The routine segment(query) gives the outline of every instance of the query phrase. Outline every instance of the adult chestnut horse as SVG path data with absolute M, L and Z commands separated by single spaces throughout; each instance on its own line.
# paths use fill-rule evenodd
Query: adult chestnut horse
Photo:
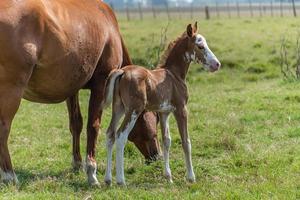
M 91 90 L 89 105 L 87 132 L 87 147 L 86 168 L 89 184 L 99 184 L 96 175 L 95 146 L 101 119 L 102 111 L 100 107 L 103 97 L 103 92 L 106 79 L 111 70 L 131 63 L 128 53 L 123 43 L 115 16 L 112 11 L 105 3 L 95 0 L 0 0 L 0 6 L 0 139 L 0 168 L 1 180 L 5 182 L 16 182 L 17 178 L 13 170 L 7 143 L 12 121 L 22 98 L 35 102 L 46 103 L 58 103 L 67 100 L 70 119 L 70 129 L 73 136 L 73 167 L 78 168 L 82 162 L 79 148 L 80 138 L 80 133 L 82 129 L 82 119 L 78 99 L 78 91 L 83 88 Z M 146 113 L 140 120 L 140 124 L 135 131 L 141 131 L 145 133 L 142 137 L 132 133 L 131 138 L 147 159 L 156 156 L 158 152 L 158 145 L 156 139 L 156 117 L 151 113 Z

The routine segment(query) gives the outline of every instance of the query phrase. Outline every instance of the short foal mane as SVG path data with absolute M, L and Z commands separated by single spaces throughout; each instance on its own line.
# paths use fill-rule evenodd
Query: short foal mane
M 167 47 L 164 51 L 164 52 L 161 56 L 157 66 L 157 68 L 159 68 L 163 67 L 166 63 L 167 60 L 171 52 L 174 48 L 175 46 L 178 42 L 179 41 L 187 35 L 187 33 L 185 32 L 180 36 L 178 37 L 174 40 L 169 43 Z

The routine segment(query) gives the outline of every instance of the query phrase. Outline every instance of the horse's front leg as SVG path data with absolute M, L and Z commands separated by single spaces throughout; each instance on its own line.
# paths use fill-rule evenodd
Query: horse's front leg
M 102 112 L 101 107 L 101 103 L 103 99 L 104 93 L 105 82 L 108 75 L 100 75 L 98 74 L 95 78 L 91 80 L 91 93 L 89 103 L 88 119 L 87 130 L 87 148 L 86 167 L 86 171 L 88 179 L 88 183 L 91 185 L 99 185 L 99 183 L 96 176 L 97 167 L 96 158 L 95 160 L 96 145 L 99 129 L 100 128 Z
M 17 183 L 18 181 L 13 168 L 9 152 L 8 145 L 8 140 L 11 127 L 12 121 L 19 107 L 21 99 L 23 94 L 24 86 L 18 85 L 16 80 L 21 80 L 25 77 L 15 76 L 15 80 L 10 80 L 6 82 L 0 79 L 0 137 L 0 182 L 9 183 Z M 0 69 L 1 71 L 1 64 Z
M 82 158 L 80 152 L 80 135 L 82 131 L 83 125 L 83 121 L 80 109 L 79 101 L 78 97 L 78 93 L 76 93 L 76 94 L 70 97 L 66 100 L 69 116 L 69 125 L 70 131 L 72 135 L 72 152 L 73 156 L 72 161 L 72 165 L 74 170 L 77 171 L 82 167 Z
M 185 106 L 181 107 L 183 108 L 177 108 L 175 112 L 174 110 L 174 115 L 176 119 L 179 131 L 181 137 L 182 145 L 184 152 L 185 156 L 185 160 L 187 171 L 187 180 L 190 182 L 195 182 L 195 177 L 192 164 L 191 151 L 191 143 L 189 137 L 187 126 L 187 110 Z

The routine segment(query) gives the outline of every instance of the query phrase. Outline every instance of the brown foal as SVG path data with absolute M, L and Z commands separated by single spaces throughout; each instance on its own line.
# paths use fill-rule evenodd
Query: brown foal
M 112 72 L 107 83 L 105 105 L 113 99 L 112 115 L 112 119 L 107 132 L 107 149 L 108 153 L 105 180 L 106 184 L 111 184 L 112 152 L 112 147 L 116 139 L 116 179 L 118 184 L 124 185 L 125 181 L 123 163 L 124 149 L 128 135 L 134 126 L 136 121 L 143 110 L 156 111 L 159 115 L 160 122 L 162 133 L 164 158 L 165 162 L 165 174 L 168 180 L 172 182 L 171 171 L 169 165 L 169 150 L 171 143 L 168 121 L 169 115 L 172 111 L 176 119 L 180 135 L 185 156 L 185 160 L 187 171 L 187 180 L 191 182 L 195 182 L 195 176 L 193 170 L 191 156 L 191 145 L 188 133 L 187 124 L 187 110 L 186 106 L 188 99 L 188 92 L 185 79 L 191 62 L 195 61 L 203 64 L 206 68 L 212 72 L 217 71 L 221 65 L 216 57 L 209 48 L 204 37 L 197 33 L 197 22 L 193 27 L 190 23 L 182 36 L 170 44 L 162 59 L 161 63 L 156 70 L 148 70 L 142 67 L 130 65 L 118 70 Z M 125 117 L 120 127 L 117 132 L 117 125 L 119 120 L 125 113 Z

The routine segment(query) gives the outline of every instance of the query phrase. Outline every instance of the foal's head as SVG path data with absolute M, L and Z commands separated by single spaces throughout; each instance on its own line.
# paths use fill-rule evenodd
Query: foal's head
M 196 22 L 193 27 L 190 23 L 187 27 L 186 34 L 187 32 L 188 42 L 188 49 L 186 52 L 185 56 L 188 60 L 193 61 L 194 61 L 200 64 L 201 63 L 203 64 L 205 68 L 212 72 L 217 71 L 221 66 L 221 64 L 217 58 L 214 54 L 209 48 L 205 38 L 201 35 L 197 33 L 197 22 Z

